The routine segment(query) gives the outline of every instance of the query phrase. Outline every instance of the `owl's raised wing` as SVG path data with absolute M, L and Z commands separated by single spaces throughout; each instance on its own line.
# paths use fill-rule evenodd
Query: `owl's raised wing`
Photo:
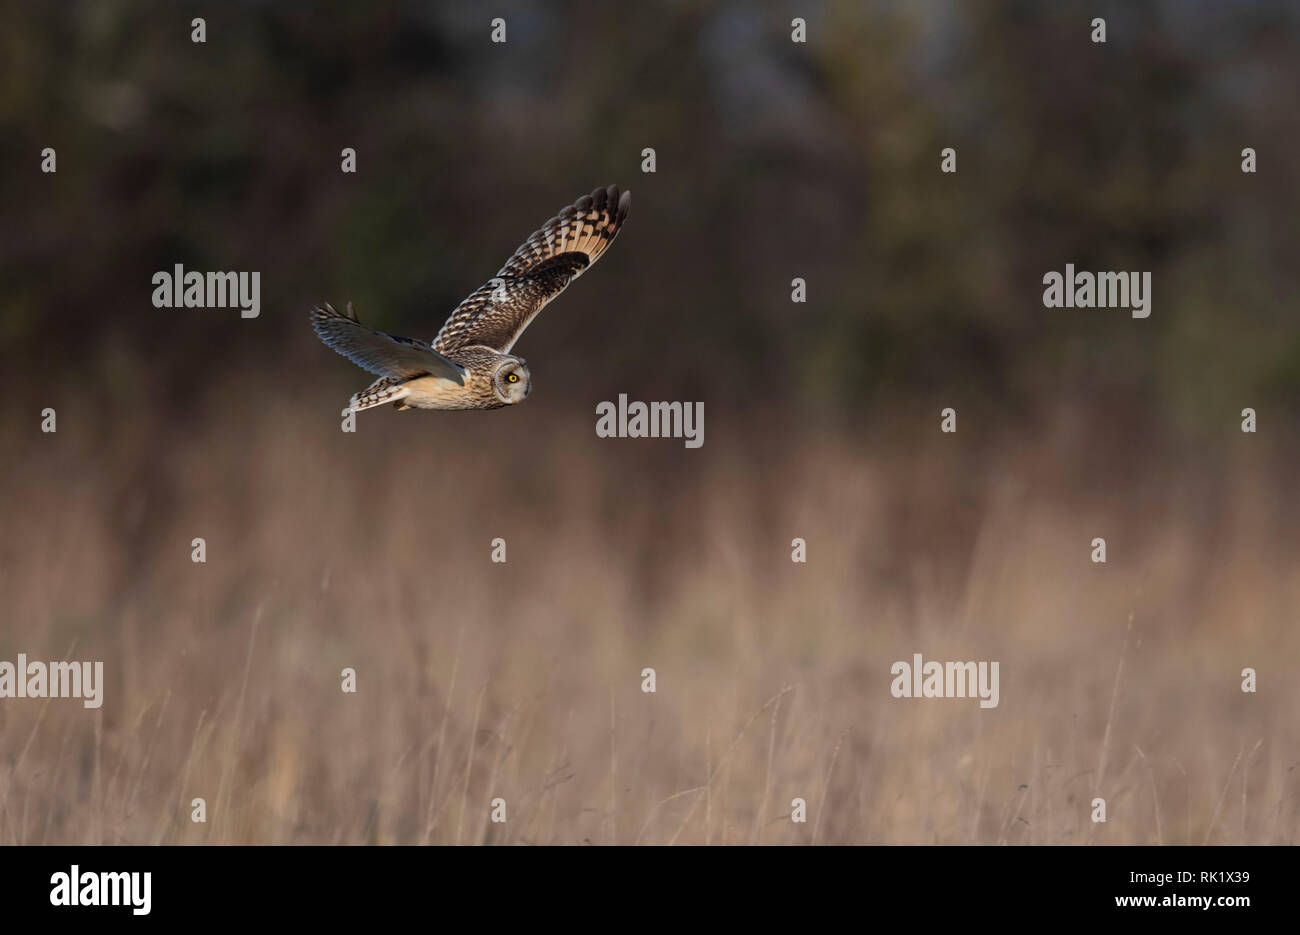
M 433 349 L 445 353 L 470 345 L 480 345 L 507 354 L 522 333 L 543 308 L 598 259 L 614 240 L 629 212 L 631 193 L 614 185 L 596 190 L 569 206 L 525 240 L 494 278 L 474 292 L 454 310 L 432 343 Z
M 463 384 L 464 369 L 420 341 L 392 335 L 364 327 L 359 322 L 349 302 L 346 314 L 338 311 L 328 304 L 314 308 L 310 315 L 313 326 L 322 342 L 360 367 L 377 375 L 405 379 L 425 375 L 437 376 Z

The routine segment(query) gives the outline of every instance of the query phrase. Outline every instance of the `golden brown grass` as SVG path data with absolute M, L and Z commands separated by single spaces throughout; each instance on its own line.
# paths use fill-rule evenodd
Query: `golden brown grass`
M 69 700 L 0 701 L 0 843 L 1296 843 L 1298 818 L 1297 543 L 1279 506 L 1284 489 L 1241 441 L 1229 439 L 1224 471 L 1138 458 L 1142 471 L 1105 478 L 1086 491 L 1051 437 L 968 452 L 969 436 L 941 438 L 931 425 L 882 452 L 814 429 L 790 443 L 791 425 L 748 426 L 711 411 L 705 448 L 687 452 L 678 442 L 597 440 L 588 410 L 553 399 L 490 415 L 363 413 L 358 436 L 342 435 L 328 405 L 286 398 L 257 413 L 202 407 L 174 425 L 97 423 L 89 402 L 63 406 L 57 437 L 13 421 L 3 507 L 4 657 L 104 659 L 107 701 L 97 712 Z M 889 665 L 916 652 L 934 659 L 1001 661 L 1001 706 L 891 698 Z M 808 539 L 808 565 L 789 562 L 791 537 Z M 1242 667 L 1259 669 L 1260 693 L 1239 691 Z M 1093 536 L 1107 537 L 1109 564 L 1087 559 Z M 360 692 L 340 693 L 340 670 L 356 667 Z M 1092 825 L 1089 800 L 1105 796 L 1109 822 Z M 190 563 L 192 537 L 207 538 L 208 564 Z M 188 821 L 192 797 L 207 799 L 208 823 Z M 489 542 L 507 539 L 509 563 L 491 564 Z M 486 820 L 495 796 L 507 800 L 507 824 Z M 788 820 L 794 796 L 808 800 L 807 824 Z M 640 671 L 655 667 L 659 692 L 642 694 Z

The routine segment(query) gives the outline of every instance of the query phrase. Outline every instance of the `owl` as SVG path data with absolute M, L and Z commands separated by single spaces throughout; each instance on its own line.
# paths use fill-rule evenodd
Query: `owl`
M 379 378 L 351 398 L 350 408 L 357 411 L 392 402 L 399 411 L 412 408 L 449 410 L 494 409 L 522 402 L 532 391 L 531 374 L 524 359 L 510 352 L 519 337 L 540 311 L 603 254 L 619 232 L 629 212 L 631 193 L 612 185 L 578 199 L 526 239 L 496 275 L 457 306 L 431 344 L 374 330 L 361 325 L 350 304 L 344 314 L 325 304 L 312 310 L 310 319 L 321 342 Z

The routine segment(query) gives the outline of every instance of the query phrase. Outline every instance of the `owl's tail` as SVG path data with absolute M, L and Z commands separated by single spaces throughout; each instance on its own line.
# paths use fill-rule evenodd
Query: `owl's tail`
M 390 377 L 380 377 L 368 387 L 352 396 L 349 404 L 351 409 L 358 411 L 382 405 L 391 402 L 397 402 L 409 395 L 410 389 L 404 385 L 405 379 Z M 405 406 L 399 405 L 399 409 L 410 408 Z

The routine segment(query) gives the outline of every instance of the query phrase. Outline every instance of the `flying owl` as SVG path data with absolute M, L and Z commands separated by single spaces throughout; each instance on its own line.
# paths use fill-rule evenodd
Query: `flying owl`
M 611 184 L 577 200 L 527 238 L 495 276 L 457 306 L 431 344 L 362 327 L 349 303 L 344 314 L 326 304 L 311 311 L 312 326 L 323 343 L 379 378 L 351 398 L 350 408 L 357 411 L 392 402 L 399 411 L 412 408 L 449 410 L 494 409 L 521 402 L 531 391 L 531 375 L 524 359 L 509 353 L 521 334 L 544 307 L 597 260 L 613 241 L 629 213 L 631 193 Z

